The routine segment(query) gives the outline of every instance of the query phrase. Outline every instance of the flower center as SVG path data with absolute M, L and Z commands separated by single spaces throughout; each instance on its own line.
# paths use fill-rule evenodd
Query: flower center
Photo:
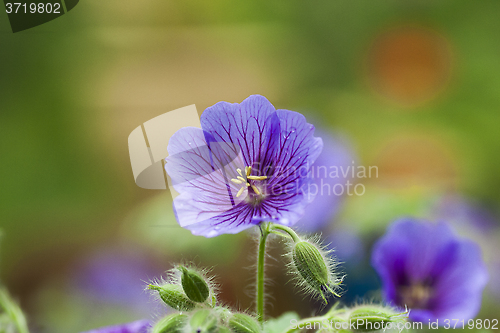
M 255 176 L 251 175 L 252 170 L 252 166 L 246 166 L 245 169 L 245 174 L 243 174 L 241 169 L 239 168 L 236 169 L 239 175 L 235 178 L 231 179 L 232 182 L 238 185 L 242 184 L 242 186 L 238 191 L 235 197 L 239 197 L 243 192 L 245 188 L 250 187 L 257 196 L 261 196 L 262 195 L 258 188 L 253 183 L 253 181 L 258 181 L 267 179 L 267 176 Z M 249 181 L 252 180 L 252 183 Z
M 432 289 L 429 285 L 421 284 L 423 283 L 418 283 L 410 286 L 402 287 L 400 292 L 401 298 L 402 303 L 411 308 L 426 308 L 431 297 L 432 293 Z

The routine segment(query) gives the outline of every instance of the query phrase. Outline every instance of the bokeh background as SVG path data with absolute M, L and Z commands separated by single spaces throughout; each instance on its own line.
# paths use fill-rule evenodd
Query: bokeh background
M 398 216 L 413 216 L 451 221 L 460 233 L 481 243 L 491 278 L 484 295 L 480 318 L 498 318 L 500 307 L 499 258 L 500 152 L 500 2 L 495 0 L 476 2 L 461 0 L 425 1 L 285 1 L 151 1 L 85 0 L 66 15 L 44 25 L 12 35 L 6 14 L 0 14 L 0 226 L 1 230 L 0 281 L 8 287 L 28 315 L 33 331 L 56 333 L 78 332 L 95 327 L 162 315 L 166 310 L 143 292 L 145 282 L 159 276 L 175 262 L 189 260 L 214 269 L 224 302 L 239 309 L 252 309 L 252 266 L 256 247 L 249 233 L 207 239 L 193 236 L 176 225 L 168 192 L 141 189 L 134 184 L 127 148 L 127 135 L 140 124 L 162 113 L 194 103 L 200 111 L 219 101 L 240 102 L 251 94 L 264 94 L 276 107 L 300 111 L 323 130 L 345 139 L 360 165 L 378 166 L 379 177 L 361 180 L 367 189 L 363 196 L 345 197 L 334 217 L 320 228 L 335 248 L 347 274 L 344 303 L 380 298 L 380 283 L 369 262 L 372 244 Z M 267 273 L 273 278 L 271 316 L 294 310 L 305 316 L 318 312 L 319 304 L 296 294 L 283 269 L 281 245 L 275 244 Z

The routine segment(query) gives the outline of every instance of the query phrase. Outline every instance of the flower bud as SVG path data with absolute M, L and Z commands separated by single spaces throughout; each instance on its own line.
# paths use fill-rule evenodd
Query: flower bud
M 178 313 L 175 313 L 162 318 L 159 322 L 155 324 L 152 330 L 152 333 L 181 333 L 187 324 L 187 315 Z
M 207 283 L 201 275 L 197 272 L 195 270 L 189 269 L 183 266 L 179 266 L 178 269 L 182 274 L 181 279 L 181 283 L 184 291 L 186 295 L 190 300 L 198 303 L 202 303 L 206 301 L 210 293 L 209 287 Z
M 192 316 L 190 321 L 191 333 L 212 333 L 218 331 L 218 321 L 216 315 L 210 310 L 205 309 L 195 312 Z
M 229 323 L 229 327 L 232 333 L 260 333 L 261 330 L 259 325 L 256 320 L 252 316 L 242 313 L 236 313 L 230 318 Z
M 195 308 L 196 304 L 187 297 L 182 290 L 180 286 L 172 284 L 164 284 L 160 286 L 158 285 L 149 285 L 147 289 L 158 291 L 160 298 L 169 306 L 176 310 L 181 311 L 189 311 Z
M 405 323 L 407 316 L 407 312 L 399 313 L 390 308 L 380 306 L 371 305 L 367 306 L 362 306 L 352 309 L 349 316 L 349 321 L 353 324 L 357 331 L 362 332 L 366 332 L 380 330 L 385 330 L 392 323 Z
M 306 240 L 302 240 L 293 244 L 292 253 L 293 266 L 297 272 L 297 279 L 300 285 L 302 286 L 308 291 L 320 296 L 326 302 L 325 292 L 329 292 L 339 297 L 340 297 L 332 288 L 332 286 L 336 286 L 340 284 L 333 274 L 333 268 L 334 264 L 331 258 L 327 257 L 327 253 L 314 243 Z

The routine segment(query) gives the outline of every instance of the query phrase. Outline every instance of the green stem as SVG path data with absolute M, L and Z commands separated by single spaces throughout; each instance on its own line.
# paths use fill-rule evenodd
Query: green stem
M 258 320 L 262 323 L 264 320 L 264 277 L 265 255 L 265 250 L 267 237 L 270 232 L 268 223 L 263 223 L 260 227 L 261 232 L 261 236 L 259 242 L 258 252 L 257 275 L 257 298 L 256 303 Z
M 285 232 L 289 234 L 295 243 L 296 243 L 302 240 L 300 238 L 294 230 L 288 227 L 282 225 L 276 224 L 272 224 L 271 226 L 271 230 L 280 230 Z

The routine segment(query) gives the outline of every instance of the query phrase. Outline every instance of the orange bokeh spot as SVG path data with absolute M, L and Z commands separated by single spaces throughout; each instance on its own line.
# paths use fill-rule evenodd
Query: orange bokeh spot
M 388 31 L 377 38 L 369 54 L 368 69 L 369 80 L 374 89 L 383 96 L 400 105 L 409 107 L 416 106 L 437 96 L 444 88 L 449 80 L 451 64 L 451 54 L 446 40 L 434 31 L 421 28 L 409 27 L 401 27 Z

